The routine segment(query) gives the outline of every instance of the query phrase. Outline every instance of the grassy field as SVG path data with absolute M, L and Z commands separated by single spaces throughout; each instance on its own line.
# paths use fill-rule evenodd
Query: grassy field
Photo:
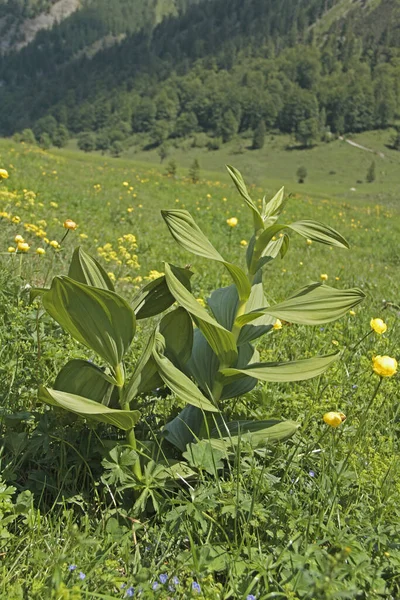
M 0 184 L 0 409 L 1 413 L 0 480 L 0 599 L 162 598 L 334 600 L 339 599 L 395 599 L 400 597 L 399 422 L 398 376 L 380 379 L 372 370 L 372 357 L 378 354 L 399 358 L 400 260 L 399 154 L 387 148 L 391 132 L 372 132 L 351 139 L 386 156 L 372 154 L 339 140 L 308 150 L 285 150 L 289 139 L 274 137 L 262 150 L 236 153 L 234 143 L 217 152 L 188 148 L 170 152 L 178 165 L 177 178 L 166 177 L 156 152 L 136 153 L 119 159 L 79 153 L 72 149 L 47 151 L 0 139 L 0 164 L 11 176 Z M 293 419 L 301 426 L 291 440 L 255 449 L 248 445 L 216 470 L 196 469 L 196 478 L 174 485 L 148 480 L 155 499 L 141 510 L 133 509 L 134 495 L 124 479 L 126 466 L 111 457 L 109 450 L 125 442 L 109 428 L 72 418 L 58 409 L 49 409 L 36 400 L 40 383 L 51 385 L 59 368 L 69 359 L 93 357 L 32 305 L 25 286 L 48 286 L 53 275 L 66 273 L 74 246 L 81 245 L 104 265 L 119 293 L 129 300 L 168 263 L 193 266 L 192 290 L 202 302 L 214 288 L 231 283 L 220 265 L 188 254 L 173 241 L 160 214 L 160 209 L 187 208 L 224 258 L 243 265 L 251 231 L 251 217 L 223 167 L 226 162 L 242 170 L 254 201 L 271 196 L 284 184 L 290 197 L 283 214 L 283 222 L 313 218 L 339 230 L 350 243 L 350 250 L 322 246 L 292 235 L 288 255 L 268 265 L 264 279 L 265 294 L 271 304 L 326 274 L 330 285 L 339 288 L 360 287 L 367 296 L 362 304 L 339 320 L 320 327 L 286 324 L 264 337 L 258 347 L 263 361 L 282 361 L 341 350 L 341 359 L 322 376 L 298 383 L 264 383 L 225 408 L 233 418 Z M 179 400 L 151 395 L 142 398 L 140 431 L 160 430 L 179 407 Z M 132 366 L 148 336 L 152 323 L 141 324 L 128 361 Z M 336 430 L 321 421 L 327 411 L 343 411 L 348 419 Z M 193 185 L 186 171 L 196 156 L 201 164 L 200 181 Z M 22 235 L 31 248 L 26 254 L 10 252 L 16 235 Z M 378 316 L 388 324 L 383 336 L 371 331 L 370 320 Z M 76 220 L 78 227 L 63 240 L 65 218 Z M 376 180 L 369 185 L 364 178 L 373 159 L 376 164 Z M 303 164 L 309 173 L 304 184 L 296 183 L 296 169 Z M 225 220 L 236 216 L 238 225 L 230 229 Z

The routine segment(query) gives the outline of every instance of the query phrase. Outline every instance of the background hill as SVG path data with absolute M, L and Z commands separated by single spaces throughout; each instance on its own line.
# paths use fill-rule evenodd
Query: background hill
M 320 139 L 329 140 L 331 135 L 388 127 L 394 124 L 400 111 L 400 0 L 231 0 L 228 12 L 225 0 L 172 0 L 168 2 L 157 0 L 94 0 L 83 4 L 50 30 L 41 30 L 26 47 L 5 52 L 0 61 L 0 132 L 7 135 L 32 127 L 36 138 L 47 144 L 63 145 L 70 136 L 80 135 L 80 148 L 88 150 L 113 148 L 115 155 L 131 144 L 153 147 L 181 138 L 202 134 L 200 143 L 214 149 L 236 136 L 251 132 L 255 148 L 262 146 L 266 129 L 292 134 L 300 146 L 310 146 Z M 19 15 L 20 22 L 40 6 L 58 5 L 48 2 L 31 4 L 31 13 L 22 11 Z M 6 15 L 8 4 L 2 7 Z

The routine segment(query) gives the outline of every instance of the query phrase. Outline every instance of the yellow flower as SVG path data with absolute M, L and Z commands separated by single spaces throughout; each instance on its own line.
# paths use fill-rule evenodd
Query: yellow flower
M 29 244 L 25 242 L 18 242 L 17 247 L 17 249 L 21 252 L 28 252 L 30 248 Z
M 246 240 L 241 240 L 240 245 L 243 247 L 247 247 L 248 243 Z
M 274 325 L 273 324 L 273 329 L 276 330 L 278 330 L 282 328 L 282 323 L 280 319 L 277 319 Z
M 7 251 L 10 253 L 14 253 L 16 251 L 15 247 L 9 246 L 11 247 L 8 247 Z
M 40 255 L 44 255 L 45 253 L 45 249 L 44 249 L 40 247 L 36 249 L 36 254 Z
M 226 221 L 227 225 L 232 228 L 237 226 L 238 222 L 238 219 L 236 217 L 232 217 L 228 219 Z
M 370 325 L 373 330 L 380 335 L 386 332 L 387 328 L 387 326 L 383 320 L 379 318 L 374 318 L 370 320 Z
M 54 208 L 58 208 L 58 204 L 55 202 L 50 202 L 50 206 Z
M 127 187 L 128 185 L 129 187 L 129 183 L 125 181 L 123 182 L 123 186 Z
M 49 242 L 49 245 L 52 247 L 56 249 L 59 248 L 59 243 L 57 242 L 59 241 L 53 240 Z
M 70 219 L 66 219 L 63 224 L 63 227 L 66 229 L 74 231 L 77 227 L 77 225 L 74 221 Z
M 321 274 L 320 277 L 322 281 L 326 281 L 328 279 L 328 275 L 326 274 Z
M 350 310 L 349 313 L 351 316 L 355 316 L 356 314 L 357 313 L 353 310 Z
M 20 223 L 21 219 L 19 216 L 13 216 L 11 220 L 13 223 L 18 224 Z
M 396 359 L 388 356 L 382 356 L 378 355 L 373 358 L 373 371 L 382 377 L 390 377 L 397 373 L 397 369 L 398 364 Z
M 312 243 L 313 243 L 311 239 L 306 239 L 307 246 L 308 245 L 312 245 Z
M 109 277 L 112 282 L 115 282 L 116 278 L 114 273 L 113 272 L 109 272 L 107 273 Z
M 14 239 L 15 243 L 24 242 L 24 238 L 20 235 L 16 235 Z
M 4 169 L 0 169 L 0 179 L 7 179 L 9 176 L 8 171 Z
M 323 415 L 323 418 L 324 422 L 334 428 L 340 426 L 342 422 L 346 420 L 346 416 L 341 412 L 328 412 Z
M 197 298 L 197 302 L 203 307 L 207 306 L 206 305 L 205 301 L 203 301 L 205 300 L 201 298 Z

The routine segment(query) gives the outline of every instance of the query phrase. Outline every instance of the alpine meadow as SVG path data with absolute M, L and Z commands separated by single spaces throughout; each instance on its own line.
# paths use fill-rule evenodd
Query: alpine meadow
M 71 600 L 136 598 L 146 600 L 398 600 L 400 596 L 400 403 L 398 362 L 400 358 L 400 0 L 30 0 L 0 0 L 0 535 L 0 600 Z

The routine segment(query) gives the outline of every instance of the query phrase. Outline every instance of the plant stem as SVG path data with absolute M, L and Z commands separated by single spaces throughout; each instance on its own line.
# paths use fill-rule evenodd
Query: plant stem
M 136 462 L 132 465 L 132 470 L 134 474 L 138 479 L 142 479 L 142 471 L 140 461 L 140 457 L 137 451 L 137 443 L 134 430 L 134 426 L 132 428 L 126 431 L 126 439 L 129 446 L 138 454 L 138 458 Z M 119 393 L 120 407 L 121 405 L 122 410 L 128 411 L 130 410 L 130 406 L 129 402 L 124 402 L 123 394 L 123 390 L 125 379 L 123 364 L 121 363 L 115 367 L 115 376 Z

